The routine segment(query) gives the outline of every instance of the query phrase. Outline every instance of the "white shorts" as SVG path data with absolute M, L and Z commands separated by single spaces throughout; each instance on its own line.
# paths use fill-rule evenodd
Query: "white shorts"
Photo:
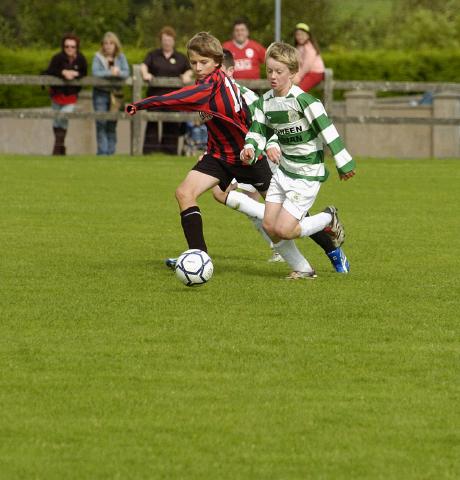
M 236 179 L 233 179 L 231 183 L 233 184 L 231 185 L 237 184 L 237 188 L 238 188 L 247 192 L 257 192 L 257 190 L 253 185 L 244 183 L 238 183 Z M 267 159 L 267 162 L 273 174 L 275 173 L 277 169 L 277 165 L 271 161 Z
M 319 181 L 311 181 L 303 179 L 295 179 L 286 175 L 278 168 L 272 178 L 265 200 L 269 202 L 282 204 L 283 208 L 300 221 L 306 215 L 313 204 L 318 194 L 321 185 Z

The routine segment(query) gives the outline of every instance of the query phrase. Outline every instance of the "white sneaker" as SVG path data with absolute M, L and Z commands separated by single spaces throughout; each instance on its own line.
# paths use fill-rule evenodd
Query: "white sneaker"
M 272 257 L 269 259 L 268 260 L 269 263 L 272 263 L 285 262 L 284 258 L 278 253 L 274 251 Z
M 317 278 L 316 272 L 313 270 L 314 271 L 304 272 L 294 271 L 289 274 L 289 275 L 285 277 L 286 279 L 291 280 L 309 279 L 311 280 Z

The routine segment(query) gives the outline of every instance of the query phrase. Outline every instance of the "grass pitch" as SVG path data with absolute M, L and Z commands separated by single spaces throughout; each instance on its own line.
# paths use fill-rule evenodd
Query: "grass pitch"
M 60 158 L 7 156 L 0 159 L 0 405 L 0 478 L 13 479 L 165 478 L 172 479 L 456 479 L 460 477 L 459 233 L 458 190 L 460 173 L 458 161 L 359 160 L 356 178 L 341 184 L 333 172 L 314 207 L 315 213 L 331 202 L 338 206 L 348 234 L 345 249 L 351 261 L 351 275 L 334 274 L 325 255 L 308 239 L 298 243 L 320 275 L 316 281 L 287 282 L 281 278 L 289 271 L 284 264 L 268 265 L 269 250 L 245 217 L 214 202 L 208 193 L 201 200 L 206 237 L 216 272 L 208 285 L 194 289 L 183 287 L 161 261 L 186 249 L 173 192 L 194 160 L 171 157 L 131 158 L 66 157 Z

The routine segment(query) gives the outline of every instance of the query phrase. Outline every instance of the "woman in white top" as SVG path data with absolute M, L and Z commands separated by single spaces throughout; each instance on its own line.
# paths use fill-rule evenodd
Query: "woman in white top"
M 298 23 L 295 28 L 295 40 L 296 48 L 299 53 L 299 70 L 294 79 L 294 83 L 298 85 L 303 91 L 307 92 L 320 83 L 324 78 L 324 74 L 325 68 L 324 63 L 320 55 L 319 48 L 311 33 L 310 28 L 306 23 Z

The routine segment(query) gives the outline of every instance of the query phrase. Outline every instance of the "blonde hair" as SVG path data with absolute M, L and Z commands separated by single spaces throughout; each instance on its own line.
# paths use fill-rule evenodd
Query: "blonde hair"
M 222 46 L 219 40 L 215 37 L 207 32 L 199 32 L 191 38 L 187 44 L 187 54 L 190 59 L 190 52 L 192 51 L 204 57 L 211 58 L 217 63 L 219 67 L 222 65 L 224 55 Z
M 103 45 L 105 41 L 110 41 L 114 43 L 115 44 L 115 48 L 114 57 L 117 57 L 121 52 L 122 46 L 121 48 L 121 43 L 118 37 L 115 33 L 111 32 L 106 32 L 103 37 L 102 41 L 101 42 L 101 46 L 100 53 L 104 56 L 104 52 Z
M 291 73 L 295 73 L 298 72 L 299 68 L 298 52 L 294 47 L 286 43 L 280 42 L 274 42 L 267 48 L 265 59 L 266 63 L 269 57 L 277 61 L 286 65 Z

